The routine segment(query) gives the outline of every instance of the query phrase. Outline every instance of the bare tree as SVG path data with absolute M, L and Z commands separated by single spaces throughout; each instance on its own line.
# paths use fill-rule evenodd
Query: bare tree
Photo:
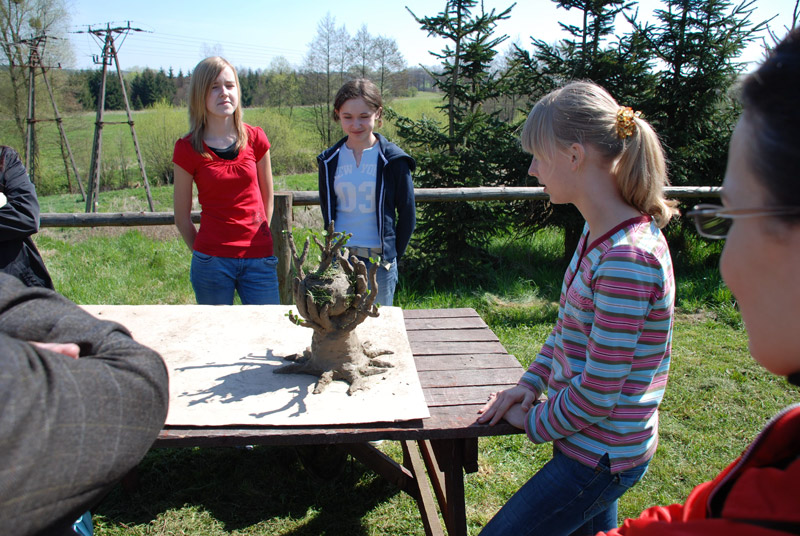
M 333 128 L 332 119 L 332 101 L 334 93 L 344 81 L 344 74 L 346 70 L 347 48 L 349 37 L 344 26 L 337 28 L 335 18 L 329 12 L 318 24 L 316 36 L 309 46 L 304 65 L 306 75 L 305 100 L 313 106 L 316 126 L 323 146 L 331 145 Z
M 373 52 L 375 57 L 376 75 L 381 94 L 385 93 L 391 75 L 406 68 L 406 62 L 394 39 L 382 36 L 378 36 L 373 41 Z
M 0 92 L 0 99 L 3 109 L 10 110 L 15 122 L 21 145 L 24 144 L 27 110 L 26 102 L 28 79 L 28 72 L 25 66 L 28 62 L 28 48 L 20 42 L 43 34 L 53 37 L 64 35 L 69 22 L 69 16 L 64 0 L 0 0 L 0 47 L 3 55 L 2 60 L 6 65 L 6 70 L 11 92 Z M 67 39 L 53 41 L 44 52 L 43 61 L 45 65 L 53 65 L 59 63 L 70 63 L 72 59 L 72 52 Z
M 351 42 L 352 58 L 352 62 L 355 70 L 361 78 L 366 78 L 372 70 L 375 63 L 374 39 L 368 31 L 366 25 L 362 25 Z

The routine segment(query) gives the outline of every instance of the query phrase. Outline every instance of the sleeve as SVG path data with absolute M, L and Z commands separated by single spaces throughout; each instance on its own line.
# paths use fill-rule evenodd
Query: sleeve
M 156 352 L 135 342 L 122 325 L 94 318 L 73 303 L 52 291 L 26 287 L 11 276 L 0 274 L 0 427 L 0 453 L 6 469 L 0 481 L 0 519 L 4 519 L 4 530 L 14 534 L 45 532 L 54 520 L 74 520 L 91 504 L 96 502 L 146 454 L 163 426 L 168 406 L 168 380 L 165 364 Z M 28 341 L 77 343 L 82 350 L 78 360 L 32 346 Z
M 271 147 L 270 143 L 264 130 L 260 127 L 253 127 L 248 125 L 248 135 L 249 137 L 248 142 L 252 148 L 256 162 L 260 161 Z
M 0 241 L 20 240 L 38 232 L 40 209 L 34 186 L 30 180 L 27 172 L 19 157 L 18 153 L 10 148 L 4 148 L 0 157 L 3 161 L 0 182 L 0 189 L 6 198 L 6 204 L 0 207 Z
M 329 186 L 327 179 L 328 166 L 335 168 L 338 162 L 338 155 L 334 155 L 332 162 L 325 162 L 321 155 L 317 157 L 318 173 L 318 189 L 320 201 L 320 206 L 324 228 L 327 228 L 331 220 L 335 215 L 335 202 L 329 203 L 329 198 L 335 199 L 335 192 L 329 190 Z
M 184 137 L 177 140 L 175 144 L 172 161 L 183 169 L 188 173 L 193 176 L 196 174 L 197 168 L 197 158 L 200 157 L 191 145 L 188 137 Z
M 573 377 L 568 386 L 529 412 L 526 427 L 531 440 L 538 443 L 564 438 L 608 417 L 618 402 L 623 387 L 629 375 L 640 336 L 654 296 L 662 291 L 662 279 L 658 261 L 651 255 L 631 247 L 617 247 L 606 252 L 600 260 L 593 276 L 591 298 L 573 295 L 575 286 L 569 288 L 564 307 L 593 308 L 594 316 L 585 352 L 586 362 L 582 373 Z M 568 311 L 561 322 L 567 322 Z M 592 303 L 585 303 L 590 298 Z
M 416 218 L 414 188 L 411 172 L 415 162 L 408 157 L 410 163 L 403 159 L 397 167 L 396 189 L 395 193 L 396 207 L 398 215 L 398 221 L 396 229 L 396 242 L 397 258 L 402 257 L 410 241 L 414 229 L 416 225 Z
M 525 387 L 534 392 L 536 398 L 539 398 L 547 389 L 547 385 L 552 369 L 552 363 L 556 328 L 554 328 L 542 348 L 533 361 L 518 383 L 518 385 Z

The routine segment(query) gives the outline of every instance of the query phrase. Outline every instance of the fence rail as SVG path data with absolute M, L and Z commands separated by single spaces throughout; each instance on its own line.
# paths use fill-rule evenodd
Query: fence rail
M 274 254 L 278 259 L 277 273 L 279 282 L 279 290 L 282 304 L 293 304 L 291 267 L 292 261 L 288 239 L 277 239 L 285 235 L 282 231 L 292 231 L 292 206 L 319 205 L 319 192 L 300 191 L 276 192 L 274 198 L 274 210 L 270 226 L 274 240 L 273 246 Z M 174 212 L 122 212 L 120 213 L 44 213 L 40 215 L 40 227 L 85 227 L 174 225 Z M 417 203 L 451 202 L 458 201 L 501 201 L 547 199 L 548 196 L 541 187 L 495 187 L 493 188 L 465 188 L 415 189 L 415 198 Z M 718 197 L 720 189 L 716 187 L 669 187 L 666 195 L 675 198 L 699 198 Z M 192 212 L 192 221 L 196 223 L 200 222 L 200 212 Z
M 170 225 L 174 225 L 174 212 L 119 212 L 117 213 L 41 213 L 40 218 L 40 227 L 82 227 Z M 548 195 L 542 187 L 481 187 L 477 188 L 415 188 L 416 203 L 454 202 L 459 201 L 505 201 L 547 199 Z M 719 197 L 720 187 L 667 187 L 666 196 L 677 199 Z M 307 206 L 320 204 L 318 192 L 308 191 L 293 191 L 289 192 L 276 192 L 276 196 L 286 196 L 291 200 L 290 206 Z M 196 223 L 200 222 L 200 212 L 192 212 L 192 220 Z

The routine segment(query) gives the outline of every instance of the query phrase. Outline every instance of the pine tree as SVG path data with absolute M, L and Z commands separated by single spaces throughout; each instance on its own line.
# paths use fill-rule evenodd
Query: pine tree
M 398 132 L 418 164 L 414 185 L 429 188 L 496 186 L 526 175 L 527 159 L 519 148 L 513 125 L 500 120 L 497 112 L 488 112 L 483 105 L 505 92 L 505 79 L 490 70 L 497 48 L 508 36 L 493 37 L 497 22 L 508 17 L 512 6 L 501 12 L 472 14 L 477 2 L 469 0 L 448 0 L 444 11 L 433 17 L 414 17 L 428 34 L 443 37 L 449 42 L 441 53 L 433 53 L 441 62 L 441 72 L 433 74 L 434 86 L 444 92 L 443 104 L 439 107 L 447 114 L 446 126 L 426 117 L 416 121 L 403 117 L 397 118 Z M 418 208 L 418 225 L 413 239 L 411 256 L 414 261 L 403 272 L 413 276 L 412 270 L 424 278 L 435 281 L 456 281 L 476 278 L 486 271 L 488 259 L 486 249 L 490 238 L 510 225 L 508 204 L 480 202 L 429 203 Z
M 671 182 L 676 185 L 716 185 L 721 183 L 726 163 L 725 152 L 738 111 L 728 91 L 744 67 L 736 60 L 747 45 L 766 26 L 765 22 L 754 24 L 750 21 L 754 9 L 752 0 L 735 5 L 726 0 L 664 0 L 664 8 L 656 11 L 657 24 L 640 24 L 632 17 L 636 38 L 650 50 L 661 67 L 655 74 L 658 90 L 648 111 L 648 117 L 665 142 L 670 168 Z
M 614 22 L 617 15 L 631 8 L 634 3 L 621 0 L 554 0 L 558 6 L 566 10 L 577 9 L 582 13 L 580 26 L 559 23 L 569 36 L 553 45 L 539 39 L 532 39 L 533 53 L 516 46 L 511 67 L 514 91 L 528 97 L 528 111 L 532 105 L 547 93 L 574 80 L 590 80 L 606 88 L 621 104 L 631 106 L 648 114 L 647 105 L 655 92 L 655 78 L 650 74 L 648 62 L 653 58 L 646 50 L 641 40 L 625 36 L 616 38 Z M 520 214 L 519 221 L 531 231 L 549 225 L 561 227 L 565 229 L 564 256 L 568 260 L 577 246 L 584 220 L 572 205 L 554 207 L 545 202 L 532 203 L 526 214 Z

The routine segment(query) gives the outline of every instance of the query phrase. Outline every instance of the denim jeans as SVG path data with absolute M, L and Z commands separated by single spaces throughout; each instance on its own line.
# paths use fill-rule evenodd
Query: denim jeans
M 251 305 L 280 304 L 279 287 L 277 273 L 277 258 L 273 256 L 260 258 L 233 258 L 210 256 L 194 250 L 191 263 L 190 278 L 195 294 L 197 303 L 203 305 L 233 305 L 234 291 L 238 292 L 242 304 Z
M 594 469 L 567 457 L 555 448 L 554 457 L 513 495 L 481 532 L 481 536 L 490 536 L 503 534 L 526 535 L 593 535 L 599 531 L 606 531 L 618 526 L 617 513 L 617 500 L 645 474 L 649 463 L 614 474 L 610 472 L 608 455 L 604 456 Z
M 388 270 L 382 266 L 378 265 L 376 279 L 378 286 L 378 291 L 376 299 L 376 303 L 385 306 L 393 306 L 393 298 L 398 280 L 399 276 L 396 258 L 391 263 L 391 265 Z M 368 271 L 372 264 L 369 259 L 359 256 L 358 258 L 366 264 Z

